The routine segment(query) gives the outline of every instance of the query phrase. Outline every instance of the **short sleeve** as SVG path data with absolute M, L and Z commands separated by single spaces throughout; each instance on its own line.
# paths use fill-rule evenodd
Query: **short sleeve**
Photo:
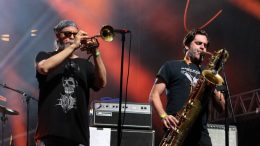
M 37 62 L 41 62 L 39 61 L 46 59 L 50 57 L 50 53 L 44 52 L 39 52 L 36 57 L 35 61 Z
M 43 52 L 44 51 L 40 52 L 37 54 L 35 59 L 36 63 L 40 62 L 42 60 L 49 58 L 51 55 L 51 53 Z M 45 75 L 40 74 L 36 69 L 36 78 L 40 80 L 41 80 L 45 79 Z
M 170 71 L 168 62 L 167 62 L 162 65 L 162 66 L 159 70 L 156 76 L 156 77 L 161 78 L 167 85 L 170 81 Z

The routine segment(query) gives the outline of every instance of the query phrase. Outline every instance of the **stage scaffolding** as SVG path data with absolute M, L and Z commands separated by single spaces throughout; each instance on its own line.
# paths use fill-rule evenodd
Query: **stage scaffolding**
M 234 114 L 237 120 L 244 120 L 260 118 L 260 88 L 258 89 L 257 89 L 245 92 L 235 95 L 231 96 L 231 100 L 234 110 Z M 213 123 L 216 122 L 224 121 L 224 113 L 221 114 L 216 111 L 213 107 L 213 106 L 214 105 L 210 106 L 210 112 L 209 121 Z M 231 118 L 231 123 L 232 121 L 231 113 L 229 108 L 229 118 Z

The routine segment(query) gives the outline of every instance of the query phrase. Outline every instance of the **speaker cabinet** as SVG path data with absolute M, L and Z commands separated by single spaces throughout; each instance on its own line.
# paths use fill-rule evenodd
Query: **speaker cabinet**
M 123 129 L 122 132 L 121 142 L 121 146 L 154 146 L 155 132 L 154 130 L 146 130 L 136 129 L 138 130 L 132 129 Z M 90 127 L 90 146 L 117 146 L 117 129 L 103 128 Z M 110 135 L 109 136 L 109 137 L 106 136 Z
M 224 125 L 214 124 L 209 124 L 207 125 L 209 133 L 212 143 L 213 146 L 225 146 L 225 127 Z M 236 126 L 229 126 L 229 146 L 238 146 L 237 137 L 237 130 Z
M 154 130 L 139 130 L 127 129 L 123 129 L 122 131 L 121 146 L 154 146 L 154 134 L 155 134 Z M 117 131 L 116 129 L 112 129 L 111 136 L 111 146 L 117 146 Z

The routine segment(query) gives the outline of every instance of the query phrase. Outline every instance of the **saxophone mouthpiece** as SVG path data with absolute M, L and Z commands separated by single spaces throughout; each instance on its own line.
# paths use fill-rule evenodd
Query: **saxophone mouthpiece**
M 211 56 L 214 55 L 210 52 L 204 51 L 200 53 L 203 55 L 209 55 Z

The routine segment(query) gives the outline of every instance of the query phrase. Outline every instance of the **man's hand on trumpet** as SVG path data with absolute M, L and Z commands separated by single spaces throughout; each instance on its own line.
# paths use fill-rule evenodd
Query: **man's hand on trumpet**
M 81 49 L 83 46 L 82 41 L 88 39 L 88 37 L 87 33 L 81 30 L 79 30 L 75 36 L 74 42 L 73 42 L 76 46 L 77 49 Z
M 87 54 L 94 54 L 96 53 L 96 49 L 99 47 L 99 43 L 97 39 L 94 37 L 90 38 L 88 38 L 81 41 L 81 45 L 80 50 L 83 51 L 87 51 Z

